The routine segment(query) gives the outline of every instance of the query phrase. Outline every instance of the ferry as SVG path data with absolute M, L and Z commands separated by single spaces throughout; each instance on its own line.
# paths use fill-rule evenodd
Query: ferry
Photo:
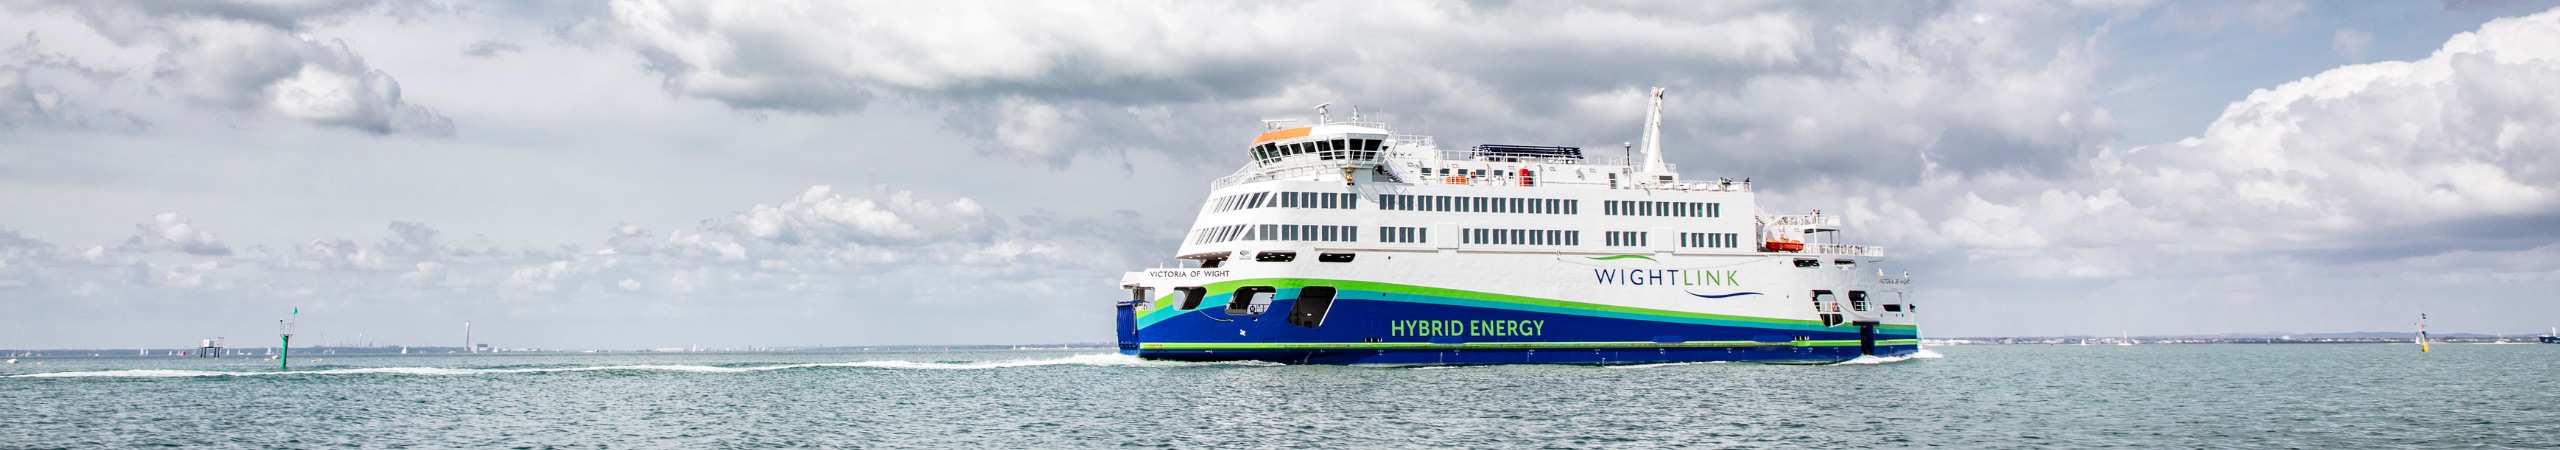
M 1664 162 L 1660 129 L 1664 90 L 1653 91 L 1639 149 L 1629 142 L 1624 157 L 1599 158 L 1571 146 L 1490 144 L 1444 147 L 1431 136 L 1398 134 L 1382 123 L 1362 121 L 1355 106 L 1348 121 L 1334 121 L 1325 104 L 1311 127 L 1270 120 L 1242 151 L 1250 159 L 1240 170 L 1214 181 L 1171 267 L 1127 272 L 1120 281 L 1129 298 L 1116 302 L 1118 350 L 1151 360 L 1407 365 L 1543 363 L 1608 364 L 1732 361 L 1802 364 L 1836 363 L 1865 356 L 1904 357 L 1920 350 L 1910 276 L 1885 274 L 1883 247 L 1842 243 L 1842 218 L 1818 212 L 1777 216 L 1760 212 L 1750 180 L 1690 178 Z

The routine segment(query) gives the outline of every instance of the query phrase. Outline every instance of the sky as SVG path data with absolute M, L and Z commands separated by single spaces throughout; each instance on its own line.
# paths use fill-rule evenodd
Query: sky
M 0 0 L 0 348 L 177 348 L 211 336 L 263 343 L 294 309 L 299 343 L 459 346 L 467 320 L 478 343 L 551 349 L 1106 342 L 1120 273 L 1168 264 L 1211 180 L 1235 171 L 1261 119 L 1310 119 L 1321 102 L 1452 144 L 1509 143 L 1603 148 L 1639 139 L 1648 88 L 1667 87 L 1663 148 L 1686 176 L 1753 178 L 1767 214 L 1824 210 L 1849 222 L 1848 240 L 1887 247 L 1886 268 L 1913 274 L 1927 336 L 2178 334 L 2408 330 L 2421 312 L 2437 331 L 2531 334 L 2560 322 L 2560 88 L 2560 3 L 2538 1 L 2354 2 L 2271 1 L 1759 2 L 839 2 L 769 1 L 451 2 L 399 0 L 132 2 Z

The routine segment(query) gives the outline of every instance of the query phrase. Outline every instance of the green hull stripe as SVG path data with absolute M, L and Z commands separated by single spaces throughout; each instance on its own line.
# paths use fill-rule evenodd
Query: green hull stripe
M 1805 331 L 1829 331 L 1836 327 L 1825 327 L 1818 321 L 1695 313 L 1576 302 L 1451 289 L 1376 282 L 1298 278 L 1268 278 L 1230 281 L 1203 286 L 1208 292 L 1221 292 L 1203 299 L 1201 309 L 1223 308 L 1235 288 L 1250 285 L 1272 286 L 1281 289 L 1293 289 L 1311 285 L 1332 286 L 1345 291 L 1364 291 L 1385 294 L 1382 298 L 1340 298 L 1346 300 L 1387 301 L 1430 304 L 1649 321 Z M 1190 312 L 1167 306 L 1154 309 L 1139 317 L 1139 328 L 1144 328 L 1171 317 Z M 1876 326 L 1879 331 L 1899 331 L 1917 334 L 1917 325 L 1884 324 Z M 1168 295 L 1157 300 L 1156 305 L 1169 305 L 1172 296 Z
M 1750 341 L 1696 341 L 1676 343 L 1663 343 L 1644 341 L 1558 342 L 1477 342 L 1453 344 L 1438 344 L 1423 342 L 1404 342 L 1278 343 L 1142 343 L 1140 350 L 1454 350 L 1477 349 L 1590 349 L 1613 348 L 1637 349 L 1646 348 L 1731 348 L 1768 347 L 1852 347 L 1861 345 L 1858 340 L 1809 340 L 1802 341 L 1765 343 Z M 1919 345 L 1918 339 L 1876 340 L 1878 346 Z

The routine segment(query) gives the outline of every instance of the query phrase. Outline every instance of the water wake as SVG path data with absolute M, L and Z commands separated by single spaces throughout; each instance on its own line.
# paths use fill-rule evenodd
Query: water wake
M 1152 361 L 1115 353 L 1075 355 L 1048 359 L 993 361 L 929 362 L 890 360 L 729 367 L 697 365 L 623 365 L 575 367 L 486 369 L 419 367 L 390 367 L 308 370 L 284 372 L 230 372 L 156 369 L 62 372 L 13 375 L 5 378 L 141 378 L 351 375 L 372 374 L 434 376 L 522 374 L 617 371 L 710 373 L 745 373 L 814 368 L 852 368 L 906 370 L 978 370 L 1067 365 L 1118 367 L 1264 366 L 1278 364 L 1257 362 L 1194 362 Z
M 1865 355 L 1849 360 L 1836 363 L 1834 365 L 1859 365 L 1886 364 L 1915 359 L 1939 359 L 1945 356 L 1924 348 L 1913 353 L 1900 356 L 1886 357 L 1881 357 L 1873 355 Z

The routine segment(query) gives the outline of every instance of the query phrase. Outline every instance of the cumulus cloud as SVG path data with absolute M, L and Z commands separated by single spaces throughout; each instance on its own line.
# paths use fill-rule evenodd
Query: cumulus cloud
M 0 51 L 0 132 L 23 128 L 54 128 L 111 131 L 135 131 L 147 126 L 147 122 L 130 113 L 115 108 L 100 108 L 83 103 L 83 97 L 92 97 L 116 83 L 123 74 L 119 71 L 87 66 L 67 55 L 45 51 L 37 35 L 30 31 L 20 43 Z
M 935 198 L 882 186 L 839 192 L 828 186 L 814 186 L 777 204 L 762 204 L 702 221 L 701 226 L 662 235 L 635 224 L 616 225 L 600 234 L 601 246 L 572 245 L 511 250 L 481 248 L 477 238 L 452 243 L 441 230 L 417 222 L 393 221 L 371 245 L 353 238 L 323 238 L 288 246 L 238 248 L 174 213 L 157 215 L 123 245 L 67 250 L 0 229 L 0 292 L 12 298 L 61 300 L 51 304 L 92 314 L 120 314 L 121 308 L 177 307 L 174 301 L 223 303 L 289 301 L 318 310 L 357 310 L 403 318 L 419 312 L 494 308 L 512 315 L 567 321 L 597 319 L 626 320 L 701 317 L 709 310 L 833 311 L 837 314 L 883 314 L 901 310 L 932 317 L 983 309 L 1045 310 L 1064 307 L 1046 296 L 987 295 L 999 292 L 1030 294 L 1110 290 L 1109 275 L 1142 264 L 1136 247 L 1169 243 L 1170 232 L 1139 227 L 1133 215 L 1075 219 L 1042 213 L 998 214 L 967 198 Z M 35 307 L 14 301 L 0 309 Z
M 375 134 L 404 134 L 439 137 L 452 135 L 452 121 L 427 107 L 406 102 L 394 77 L 370 65 L 344 41 L 311 36 L 308 28 L 376 9 L 380 1 L 314 2 L 18 2 L 15 9 L 67 12 L 119 45 L 157 49 L 163 52 L 149 72 L 154 80 L 198 105 L 240 111 L 265 113 L 320 125 L 345 128 Z
M 152 222 L 135 225 L 140 232 L 126 241 L 126 248 L 147 251 L 178 251 L 197 255 L 218 256 L 231 254 L 231 249 L 212 233 L 196 227 L 173 212 L 156 215 Z
M 2231 104 L 2198 135 L 2173 142 L 2101 150 L 2070 160 L 2072 177 L 2045 177 L 2014 170 L 1970 173 L 1921 167 L 1917 183 L 1849 182 L 1771 194 L 1781 203 L 1837 204 L 1865 240 L 1899 243 L 1897 252 L 1928 271 L 1938 301 L 1971 306 L 1966 323 L 1998 322 L 2017 333 L 2086 333 L 2091 322 L 2132 321 L 2237 330 L 2300 326 L 2370 313 L 2289 314 L 2304 308 L 2336 311 L 2344 301 L 2359 311 L 2400 312 L 2428 308 L 2481 308 L 2504 303 L 2447 298 L 2448 294 L 2498 298 L 2560 272 L 2560 260 L 2547 259 L 2560 211 L 2560 135 L 2560 94 L 2544 88 L 2560 80 L 2560 10 L 2489 22 L 2473 32 L 2456 35 L 2426 58 L 2345 66 L 2255 92 Z M 2158 306 L 2108 319 L 2075 318 L 2071 312 L 2133 304 Z
M 1372 118 L 1464 139 L 1550 138 L 1580 145 L 1627 140 L 1640 116 L 1645 87 L 1672 86 L 1678 100 L 1672 133 L 1701 143 L 1681 157 L 1729 159 L 1723 148 L 1760 150 L 1746 170 L 1883 175 L 1888 164 L 1841 149 L 1937 147 L 1942 162 L 1959 171 L 2021 166 L 2059 170 L 2089 139 L 2113 133 L 2108 114 L 2080 99 L 2092 65 L 2071 35 L 2080 23 L 2107 10 L 2056 4 L 1904 6 L 1855 13 L 1818 5 L 1633 5 L 1344 2 L 1295 9 L 1192 3 L 1002 5 L 808 2 L 719 3 L 678 0 L 615 1 L 611 15 L 578 26 L 577 38 L 623 47 L 643 57 L 671 94 L 717 101 L 742 110 L 829 114 L 860 110 L 880 96 L 912 97 L 941 108 L 950 129 L 986 139 L 982 150 L 1061 165 L 1083 156 L 1154 151 L 1196 161 L 1231 162 L 1227 150 L 1260 119 L 1303 115 L 1314 103 L 1369 104 Z M 1518 124 L 1539 124 L 1540 132 L 1519 132 Z
M 2560 96 L 2543 87 L 2560 83 L 2560 11 L 2489 22 L 2477 31 L 2455 36 L 2427 58 L 2347 66 L 2255 93 L 2231 105 L 2201 136 L 2163 145 L 2140 147 L 2096 160 L 2102 174 L 2195 224 L 2210 226 L 2276 226 L 2326 235 L 2376 226 L 2424 225 L 2480 217 L 2560 212 L 2560 152 L 2560 128 Z

